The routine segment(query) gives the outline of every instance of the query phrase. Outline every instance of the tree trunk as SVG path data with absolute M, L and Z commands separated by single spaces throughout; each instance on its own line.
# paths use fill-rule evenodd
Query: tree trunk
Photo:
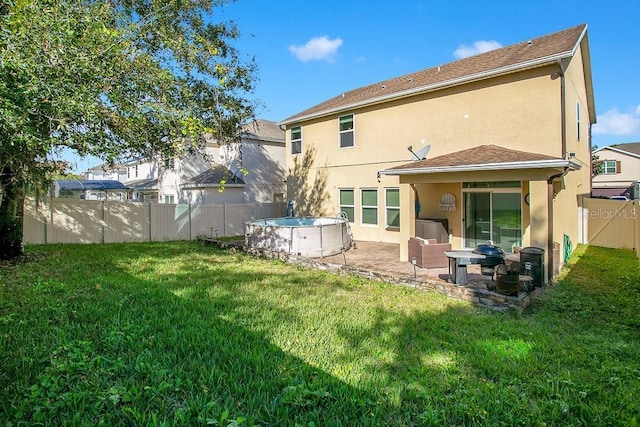
M 19 183 L 13 182 L 10 172 L 5 169 L 0 172 L 0 186 L 2 193 L 0 204 L 0 259 L 6 260 L 15 258 L 24 254 L 22 241 L 23 237 L 24 190 L 24 186 Z

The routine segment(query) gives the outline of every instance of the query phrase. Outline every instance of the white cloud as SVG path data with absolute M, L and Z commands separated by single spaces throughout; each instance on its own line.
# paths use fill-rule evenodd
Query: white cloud
M 289 50 L 295 57 L 304 62 L 312 60 L 325 60 L 332 63 L 337 53 L 338 48 L 343 44 L 343 40 L 340 38 L 331 39 L 327 36 L 321 36 L 323 37 L 312 38 L 305 44 L 301 46 L 293 45 L 289 46 Z
M 596 135 L 633 135 L 640 134 L 640 104 L 634 108 L 634 109 L 627 113 L 621 113 L 616 108 L 609 110 L 602 114 L 597 116 L 597 121 L 592 128 L 592 133 Z
M 486 52 L 497 49 L 503 47 L 500 43 L 496 41 L 490 41 L 481 40 L 474 42 L 472 46 L 460 45 L 454 52 L 454 57 L 461 59 L 471 56 Z

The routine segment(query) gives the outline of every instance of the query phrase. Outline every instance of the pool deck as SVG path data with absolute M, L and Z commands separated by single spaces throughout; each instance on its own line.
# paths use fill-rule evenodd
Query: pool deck
M 507 296 L 491 290 L 492 278 L 481 274 L 479 265 L 473 264 L 467 267 L 468 284 L 464 285 L 457 285 L 451 282 L 448 268 L 438 268 L 426 269 L 415 267 L 409 262 L 400 262 L 400 245 L 390 243 L 357 241 L 355 247 L 341 254 L 320 258 L 308 258 L 286 254 L 246 248 L 243 241 L 237 242 L 214 242 L 223 247 L 247 252 L 254 255 L 285 260 L 290 263 L 306 267 L 342 274 L 347 274 L 394 284 L 403 285 L 427 291 L 435 291 L 456 299 L 464 300 L 476 305 L 499 311 L 516 310 L 521 311 L 530 305 L 532 297 L 543 288 L 537 288 L 532 292 L 521 292 L 516 296 Z

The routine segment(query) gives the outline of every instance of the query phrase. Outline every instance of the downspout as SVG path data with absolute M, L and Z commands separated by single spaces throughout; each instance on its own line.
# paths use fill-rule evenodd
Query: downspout
M 411 188 L 413 189 L 415 198 L 414 207 L 414 215 L 415 219 L 418 219 L 421 207 L 419 203 L 419 198 L 417 189 L 415 185 L 416 184 L 410 184 Z
M 553 276 L 553 251 L 554 247 L 553 234 L 554 225 L 553 214 L 553 200 L 554 198 L 553 181 L 563 178 L 569 171 L 569 167 L 565 167 L 563 172 L 552 176 L 547 179 L 548 197 L 547 205 L 548 209 L 547 216 L 548 220 L 547 241 L 547 274 L 550 280 Z

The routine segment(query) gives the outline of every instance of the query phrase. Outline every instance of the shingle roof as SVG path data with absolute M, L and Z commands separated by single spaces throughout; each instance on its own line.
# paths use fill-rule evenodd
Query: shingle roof
M 157 189 L 158 183 L 158 179 L 143 179 L 139 180 L 131 181 L 127 183 L 127 187 L 128 187 L 135 190 L 153 189 Z
M 282 123 L 286 124 L 339 111 L 418 93 L 459 84 L 530 67 L 539 66 L 553 62 L 560 58 L 572 56 L 586 33 L 586 23 L 575 27 L 463 59 L 359 88 L 346 92 L 285 119 Z M 585 61 L 589 60 L 587 51 Z
M 246 184 L 243 180 L 223 165 L 215 165 L 215 166 L 188 180 L 182 185 L 185 187 L 200 187 L 215 186 L 219 185 L 225 179 L 227 185 L 234 184 Z
M 276 122 L 262 119 L 258 119 L 250 123 L 245 124 L 241 126 L 241 137 L 249 139 L 280 142 L 284 143 L 285 139 L 285 133 Z
M 640 155 L 640 141 L 635 143 L 616 144 L 611 146 L 613 148 L 630 153 Z
M 512 168 L 515 164 L 519 164 L 523 167 L 542 167 L 539 165 L 548 164 L 555 168 L 562 163 L 567 163 L 567 166 L 571 166 L 569 162 L 559 158 L 540 154 L 514 150 L 494 145 L 482 145 L 476 147 L 428 159 L 413 162 L 389 168 L 385 171 L 391 172 L 400 170 L 405 171 L 418 170 L 423 172 L 431 170 L 434 171 L 445 171 L 449 169 L 455 170 L 467 167 L 480 167 L 488 170 L 495 169 L 502 169 L 501 165 L 508 165 Z

